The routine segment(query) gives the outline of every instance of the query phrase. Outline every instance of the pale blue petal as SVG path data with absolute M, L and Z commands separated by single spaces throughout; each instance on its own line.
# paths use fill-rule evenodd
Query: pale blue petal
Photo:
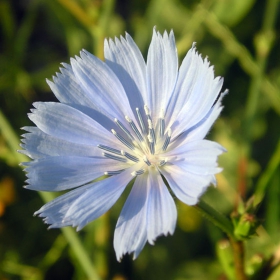
M 117 224 L 114 237 L 114 246 L 119 262 L 124 254 L 134 252 L 134 260 L 139 255 L 147 240 L 153 245 L 156 238 L 161 235 L 173 234 L 174 232 L 177 218 L 177 213 L 174 201 L 173 200 L 158 171 L 157 170 L 153 170 L 138 177 L 124 206 Z
M 216 175 L 212 175 L 211 185 L 212 184 L 215 188 L 217 185 L 217 180 L 215 176 Z
M 226 151 L 225 148 L 216 142 L 204 139 L 202 140 L 188 141 L 190 140 L 186 137 L 183 141 L 181 141 L 179 145 L 173 145 L 172 149 L 165 154 L 168 157 L 172 157 L 177 156 L 175 157 L 183 158 L 188 157 L 188 153 L 193 152 L 199 152 L 201 151 L 205 153 L 205 156 L 207 156 L 207 152 L 210 156 L 217 156 L 221 154 Z
M 155 123 L 160 115 L 161 110 L 165 111 L 170 98 L 173 92 L 175 85 L 177 77 L 178 69 L 178 62 L 177 53 L 173 31 L 171 31 L 169 35 L 165 32 L 163 36 L 154 29 L 152 40 L 149 48 L 147 62 L 147 79 L 149 94 L 149 103 L 147 104 L 150 108 L 152 118 Z
M 39 129 L 46 133 L 50 135 L 61 139 L 70 141 L 76 143 L 88 145 L 97 145 L 101 143 L 107 145 L 116 145 L 115 137 L 98 123 L 86 115 L 79 111 L 69 106 L 59 103 L 47 102 L 38 102 L 33 104 L 36 109 L 33 109 L 31 114 L 29 114 L 29 118 L 36 124 Z
M 220 145 L 218 143 L 207 140 L 200 140 L 188 142 L 188 137 L 177 147 L 176 146 L 165 155 L 170 162 L 189 172 L 202 175 L 216 174 L 222 171 L 222 169 L 218 167 L 217 162 L 218 156 L 227 151 Z
M 146 65 L 143 57 L 138 47 L 133 40 L 130 35 L 126 33 L 126 38 L 121 37 L 120 40 L 116 37 L 115 42 L 111 39 L 105 40 L 104 45 L 104 52 L 106 63 L 114 72 L 122 84 L 129 100 L 131 107 L 135 115 L 135 109 L 139 107 L 139 109 L 143 115 L 144 113 L 143 109 L 145 104 L 147 104 L 149 100 L 146 85 Z
M 211 109 L 209 113 L 198 123 L 194 126 L 190 128 L 188 128 L 177 137 L 174 137 L 173 133 L 171 143 L 168 148 L 168 152 L 169 151 L 173 149 L 177 146 L 181 145 L 181 143 L 185 141 L 189 142 L 204 139 L 207 134 L 211 128 L 211 127 L 220 114 L 223 108 L 221 105 L 221 101 L 223 97 L 227 92 L 228 91 L 224 91 L 221 95 L 215 104 Z
M 88 145 L 70 142 L 66 140 L 60 139 L 49 135 L 43 132 L 36 127 L 24 127 L 23 129 L 29 132 L 22 135 L 23 139 L 20 145 L 24 150 L 18 151 L 28 156 L 33 159 L 37 159 L 42 157 L 51 156 L 75 156 L 90 157 L 100 155 L 100 149 L 97 147 L 92 145 Z
M 127 165 L 102 157 L 89 157 L 67 156 L 59 156 L 55 157 L 45 157 L 28 163 L 24 163 L 28 179 L 26 188 L 29 189 L 41 191 L 60 191 L 77 187 L 86 184 L 103 175 L 107 171 L 112 171 L 121 170 L 127 167 Z
M 128 99 L 122 85 L 112 70 L 103 62 L 91 54 L 85 51 L 81 51 L 81 58 L 71 59 L 71 63 L 75 76 L 79 82 L 84 91 L 94 99 L 97 106 L 97 110 L 113 119 L 116 118 L 120 120 L 124 120 L 124 116 L 127 115 L 132 117 L 132 111 L 131 111 Z
M 168 103 L 166 113 L 166 119 L 167 127 L 170 127 L 174 122 L 181 111 L 183 107 L 186 103 L 191 92 L 196 80 L 199 73 L 198 61 L 198 57 L 196 54 L 195 44 L 190 50 L 189 50 L 182 63 L 179 69 L 178 77 L 174 91 Z
M 191 127 L 199 123 L 204 117 L 208 115 L 219 94 L 222 87 L 223 80 L 218 77 L 214 80 L 208 77 L 212 75 L 210 71 L 204 81 L 201 81 L 204 87 L 200 86 L 196 93 L 196 100 L 189 100 L 180 113 L 177 118 L 179 125 L 174 127 L 174 135 L 178 135 L 184 131 L 186 127 Z
M 186 137 L 191 141 L 197 140 L 205 138 L 214 123 L 219 116 L 223 108 L 224 107 L 218 106 L 214 106 L 211 110 L 209 114 L 201 121 L 190 129 L 186 131 L 185 131 L 175 140 L 178 141 L 178 142 Z
M 188 205 L 195 205 L 198 201 L 200 197 L 205 191 L 212 181 L 214 176 L 210 175 L 205 175 L 207 176 L 193 174 L 175 165 L 176 164 L 167 164 L 159 170 L 166 179 L 170 187 L 178 199 Z
M 52 201 L 48 203 L 35 213 L 41 217 L 45 217 L 44 221 L 48 224 L 51 224 L 50 228 L 61 227 L 70 225 L 77 228 L 78 231 L 88 223 L 97 218 L 109 210 L 119 197 L 128 183 L 133 178 L 130 173 L 134 170 L 129 169 L 119 174 L 97 182 L 80 187 L 65 194 L 60 196 Z
M 225 90 L 221 95 L 215 104 L 211 109 L 207 115 L 198 123 L 188 131 L 182 133 L 183 138 L 187 136 L 190 141 L 195 140 L 201 139 L 205 138 L 207 134 L 216 120 L 219 116 L 223 108 L 221 105 L 221 102 L 224 96 L 229 91 Z
M 202 150 L 197 150 L 195 151 L 191 151 L 184 154 L 184 158 L 181 160 L 175 161 L 177 166 L 192 173 L 200 175 L 206 175 L 219 173 L 223 170 L 217 166 L 217 159 L 218 155 L 215 153 L 209 153 Z
M 150 175 L 148 178 L 148 198 L 147 221 L 147 237 L 150 244 L 154 244 L 156 238 L 161 235 L 173 234 L 175 229 L 177 217 L 177 212 L 176 207 L 174 201 L 169 192 L 164 182 L 161 177 L 160 173 L 156 170 L 149 170 Z
M 182 132 L 198 123 L 209 113 L 219 94 L 222 86 L 223 80 L 218 77 L 214 79 L 214 74 L 213 67 L 210 67 L 208 59 L 203 60 L 201 56 L 197 54 L 194 48 L 189 51 L 190 55 L 187 55 L 179 71 L 178 81 L 168 109 L 170 118 L 168 127 L 171 127 L 175 137 L 181 134 Z M 171 111 L 173 114 L 171 117 Z
M 72 224 L 63 222 L 63 217 L 64 219 L 65 214 L 74 201 L 78 199 L 89 187 L 89 185 L 85 185 L 74 190 L 72 190 L 60 196 L 49 202 L 43 206 L 37 211 L 33 214 L 43 218 L 45 223 L 50 225 L 49 229 L 50 228 L 57 228 L 62 227 L 69 226 Z
M 97 122 L 102 126 L 108 130 L 110 133 L 112 129 L 113 129 L 118 132 L 122 132 L 121 131 L 118 125 L 111 119 L 105 115 L 96 110 L 89 107 L 77 104 L 70 104 L 68 105 L 80 111 L 91 118 Z
M 61 74 L 57 72 L 57 77 L 53 77 L 54 83 L 47 80 L 47 82 L 55 95 L 60 102 L 68 105 L 80 111 L 89 116 L 100 124 L 108 130 L 114 129 L 119 132 L 118 126 L 116 126 L 115 122 L 110 119 L 111 113 L 109 114 L 104 110 L 99 108 L 96 100 L 96 96 L 88 94 L 82 89 L 76 78 L 70 65 L 64 63 L 64 68 L 60 68 Z
M 130 193 L 121 212 L 120 216 L 117 223 L 114 235 L 114 246 L 117 258 L 119 262 L 124 254 L 134 252 L 134 260 L 138 256 L 145 244 L 147 240 L 147 222 L 148 182 L 148 173 L 144 173 L 143 175 L 137 177 Z
M 98 122 L 108 130 L 114 129 L 118 130 L 114 122 L 107 116 L 102 113 L 107 113 L 98 111 L 98 104 L 95 99 L 93 95 L 87 94 L 81 87 L 76 78 L 70 65 L 63 63 L 65 68 L 60 68 L 61 74 L 57 72 L 57 77 L 53 77 L 54 82 L 46 80 L 58 100 L 62 103 L 66 104 L 82 112 Z
M 126 170 L 119 174 L 97 182 L 90 185 L 88 189 L 78 198 L 74 201 L 65 214 L 63 221 L 69 223 L 78 230 L 82 229 L 86 224 L 102 215 L 110 209 L 120 196 L 129 182 L 133 179 L 131 173 L 134 169 L 134 167 Z
M 54 76 L 53 79 L 54 83 L 48 80 L 46 81 L 57 98 L 61 103 L 70 104 L 78 104 L 91 107 L 92 109 L 97 109 L 96 103 L 94 97 L 85 93 L 80 84 L 77 80 L 72 69 L 71 65 L 63 63 L 64 68 L 60 68 L 61 73 L 56 73 L 57 76 Z

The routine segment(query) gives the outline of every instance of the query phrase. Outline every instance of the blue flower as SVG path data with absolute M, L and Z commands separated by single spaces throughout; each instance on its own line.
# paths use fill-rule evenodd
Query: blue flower
M 47 81 L 59 102 L 36 102 L 28 117 L 37 127 L 23 127 L 28 133 L 23 135 L 22 152 L 31 158 L 31 162 L 25 163 L 28 180 L 26 188 L 39 191 L 55 191 L 70 190 L 42 207 L 37 213 L 52 228 L 71 226 L 82 229 L 85 225 L 108 211 L 121 195 L 128 184 L 133 181 L 133 186 L 119 217 L 114 234 L 114 247 L 119 261 L 125 253 L 134 253 L 134 259 L 138 256 L 147 241 L 152 245 L 158 236 L 174 232 L 177 216 L 176 206 L 166 184 L 178 199 L 189 205 L 195 205 L 210 184 L 215 184 L 215 174 L 221 171 L 217 164 L 217 157 L 226 150 L 217 143 L 203 139 L 222 110 L 221 101 L 224 93 L 220 93 L 223 81 L 220 77 L 214 78 L 214 72 L 207 59 L 203 59 L 197 52 L 194 45 L 188 52 L 179 69 L 176 46 L 173 32 L 161 34 L 154 30 L 146 62 L 134 41 L 127 33 L 125 38 L 105 40 L 105 63 L 85 50 L 81 50 L 80 57 L 71 58 L 71 64 L 64 64 L 52 81 Z M 96 179 L 107 174 L 104 180 L 92 182 Z

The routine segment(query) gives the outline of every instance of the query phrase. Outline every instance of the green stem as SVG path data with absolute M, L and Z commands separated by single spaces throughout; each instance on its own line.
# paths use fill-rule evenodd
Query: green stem
M 53 264 L 57 262 L 57 261 L 60 257 L 63 251 L 66 247 L 68 244 L 68 243 L 63 234 L 60 234 L 56 239 L 53 244 L 52 246 L 46 254 L 45 254 L 43 259 L 37 264 L 37 268 L 42 269 L 40 270 L 44 272 L 43 273 L 49 269 Z
M 231 245 L 232 245 L 234 261 L 235 270 L 236 280 L 247 280 L 247 277 L 245 273 L 244 260 L 244 245 L 243 241 L 238 241 L 231 238 L 230 239 Z
M 80 265 L 90 280 L 98 280 L 100 279 L 83 245 L 74 229 L 70 227 L 64 227 L 66 228 L 61 228 L 61 230 L 64 236 L 69 243 L 73 252 L 78 261 L 79 261 Z M 46 203 L 55 198 L 53 194 L 52 193 L 44 192 L 39 192 L 40 195 L 43 201 Z
M 234 235 L 234 231 L 233 226 L 230 220 L 225 216 L 213 208 L 208 204 L 205 202 L 201 200 L 200 201 L 195 207 L 201 214 L 211 222 L 218 227 L 223 231 L 230 237 L 234 239 L 235 239 Z
M 21 154 L 16 151 L 20 148 L 19 144 L 19 140 L 16 134 L 13 129 L 4 115 L 0 109 L 0 131 L 5 140 L 7 144 L 13 157 L 17 164 L 21 163 L 20 162 L 28 160 L 27 157 L 22 154 Z
M 260 33 L 256 38 L 256 46 L 257 56 L 256 63 L 258 67 L 257 73 L 253 76 L 249 90 L 249 95 L 247 100 L 245 116 L 245 121 L 244 134 L 245 132 L 247 142 L 250 143 L 252 136 L 252 128 L 255 117 L 257 112 L 260 95 L 261 86 L 267 63 L 267 59 L 272 46 L 273 40 L 273 30 L 277 14 L 278 9 L 277 8 L 279 0 L 268 0 L 267 3 L 262 29 Z
M 233 263 L 233 255 L 232 248 L 228 239 L 223 239 L 216 243 L 216 252 L 219 262 L 221 265 L 224 272 L 225 273 L 228 280 L 235 280 L 235 273 Z
M 265 195 L 266 189 L 270 180 L 280 164 L 280 140 L 279 140 L 275 151 L 269 162 L 265 171 L 263 172 L 256 185 L 256 190 L 254 196 L 254 207 L 257 207 L 263 199 L 264 195 Z
M 84 249 L 83 245 L 77 235 L 77 234 L 74 229 L 70 227 L 66 227 L 61 229 L 64 235 L 67 240 L 71 245 L 71 248 L 84 271 L 87 275 L 88 279 L 95 280 L 99 280 L 100 278 L 94 268 L 91 261 L 88 257 L 87 253 Z

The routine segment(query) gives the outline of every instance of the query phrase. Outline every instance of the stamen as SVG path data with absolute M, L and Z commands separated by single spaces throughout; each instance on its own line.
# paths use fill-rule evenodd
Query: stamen
M 132 136 L 132 135 L 125 127 L 119 120 L 115 118 L 114 120 L 116 123 L 128 137 L 132 140 L 135 138 Z
M 99 148 L 106 151 L 116 154 L 121 155 L 121 151 L 113 148 L 107 147 L 109 146 L 101 145 L 102 144 L 98 145 L 98 149 Z
M 143 158 L 143 161 L 149 166 L 151 166 L 151 163 L 145 155 Z
M 135 162 L 138 162 L 140 160 L 138 158 L 122 150 L 121 149 L 121 154 L 127 158 L 128 159 Z
M 108 158 L 122 162 L 127 162 L 127 159 L 125 158 L 116 156 L 105 152 L 104 151 L 103 156 L 104 156 Z
M 139 108 L 136 108 L 136 111 L 141 128 L 142 132 L 142 133 L 146 134 L 146 131 L 145 124 L 144 124 L 142 116 L 139 110 Z
M 162 138 L 164 136 L 165 126 L 165 120 L 161 118 L 159 119 L 160 129 L 160 137 Z
M 147 105 L 144 105 L 144 107 L 145 113 L 148 119 L 148 120 L 152 120 L 151 119 L 150 111 Z
M 166 151 L 167 148 L 170 142 L 171 136 L 171 131 L 172 133 L 171 129 L 169 129 L 167 135 L 167 136 L 163 145 L 162 150 L 162 151 Z
M 165 126 L 164 112 L 162 108 L 161 110 L 160 116 L 159 120 L 160 130 L 160 137 L 162 138 L 164 136 Z
M 123 168 L 122 170 L 110 171 L 104 172 L 104 175 L 106 175 L 110 176 L 119 174 L 125 170 Z
M 144 140 L 141 134 L 133 121 L 127 116 L 125 116 L 126 119 L 129 123 L 132 129 L 136 135 L 140 142 L 142 142 Z
M 134 150 L 134 146 L 131 144 L 119 134 L 113 129 L 111 130 L 114 135 L 115 135 L 118 140 L 119 140 L 130 149 L 133 150 Z
M 133 176 L 137 176 L 142 174 L 146 171 L 144 169 L 140 169 L 140 170 L 135 171 L 130 174 Z
M 154 143 L 153 138 L 150 133 L 148 136 L 149 144 L 149 146 L 151 154 L 153 154 L 154 156 L 155 151 L 155 147 Z
M 151 119 L 148 119 L 149 133 L 152 137 L 153 139 L 153 143 L 154 141 L 156 145 L 155 129 L 154 131 L 153 125 Z
M 166 164 L 167 162 L 167 158 L 165 158 L 165 159 L 160 161 L 159 164 L 159 166 L 162 166 Z
M 149 109 L 147 105 L 144 105 L 144 109 L 147 116 L 151 114 L 150 113 Z

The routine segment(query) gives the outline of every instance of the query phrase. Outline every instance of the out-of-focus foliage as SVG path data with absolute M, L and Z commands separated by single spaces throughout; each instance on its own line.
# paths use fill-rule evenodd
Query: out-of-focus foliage
M 230 262 L 226 261 L 230 250 L 224 242 L 224 234 L 204 220 L 195 210 L 178 202 L 178 225 L 174 236 L 159 238 L 154 246 L 147 245 L 136 261 L 126 255 L 120 264 L 115 259 L 112 243 L 114 227 L 124 201 L 125 194 L 110 212 L 89 225 L 77 235 L 71 229 L 47 231 L 41 220 L 32 215 L 43 203 L 42 198 L 51 199 L 45 193 L 39 198 L 38 193 L 22 189 L 24 175 L 18 164 L 29 159 L 16 152 L 19 147 L 20 127 L 31 124 L 26 115 L 35 100 L 50 101 L 55 99 L 45 81 L 58 71 L 61 62 L 68 62 L 70 57 L 78 54 L 83 47 L 103 59 L 103 38 L 123 35 L 126 30 L 134 37 L 142 52 L 146 55 L 154 26 L 161 31 L 174 29 L 180 61 L 195 41 L 198 50 L 214 64 L 216 75 L 225 77 L 224 87 L 230 90 L 224 101 L 225 108 L 208 137 L 222 144 L 229 151 L 220 158 L 220 165 L 225 169 L 218 177 L 217 188 L 211 188 L 202 198 L 215 208 L 226 214 L 240 210 L 240 197 L 245 201 L 255 193 L 254 205 L 261 203 L 256 214 L 261 218 L 261 226 L 257 229 L 258 236 L 246 241 L 246 270 L 248 275 L 253 275 L 272 254 L 279 255 L 280 237 L 280 88 L 279 7 L 276 0 L 259 1 L 251 0 L 131 0 L 20 0 L 0 0 L 0 210 L 0 279 L 61 279 L 99 279 L 93 275 L 98 274 L 100 279 L 159 279 L 192 280 L 233 279 Z M 273 280 L 280 279 L 280 271 L 276 270 L 269 279 Z M 89 269 L 91 263 L 95 268 L 94 272 Z M 79 251 L 81 243 L 85 251 Z

